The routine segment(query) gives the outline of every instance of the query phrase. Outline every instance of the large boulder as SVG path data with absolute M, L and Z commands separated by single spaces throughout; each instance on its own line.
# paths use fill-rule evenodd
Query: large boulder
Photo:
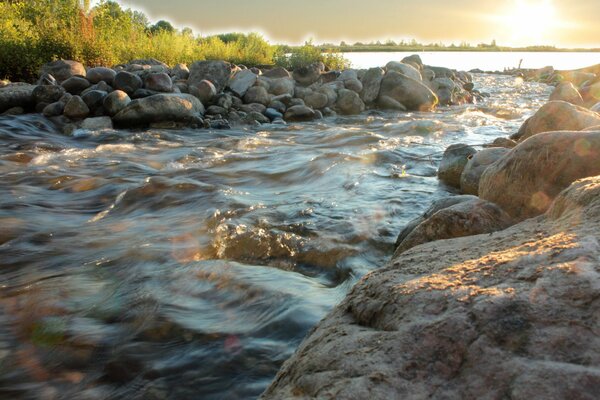
M 400 73 L 406 76 L 418 81 L 422 81 L 422 77 L 420 72 L 414 67 L 410 65 L 401 62 L 393 61 L 389 61 L 385 67 L 386 71 L 395 71 Z
M 292 96 L 294 95 L 296 86 L 294 80 L 290 78 L 265 78 L 261 76 L 258 80 L 258 82 L 263 84 L 268 87 L 268 92 L 273 95 L 276 96 L 284 95 L 288 94 Z
M 341 114 L 349 115 L 353 115 L 361 113 L 365 109 L 365 105 L 356 92 L 348 89 L 341 89 L 338 91 L 338 95 L 336 103 L 336 107 L 337 111 Z
M 101 81 L 103 81 L 110 85 L 112 85 L 117 72 L 110 68 L 102 67 L 94 67 L 96 68 L 91 68 L 87 70 L 86 76 L 87 80 L 93 84 L 97 84 Z
M 401 62 L 407 64 L 414 66 L 420 71 L 424 69 L 424 65 L 419 55 L 415 54 L 402 58 Z
M 103 103 L 103 107 L 106 112 L 109 116 L 113 116 L 117 114 L 125 108 L 132 101 L 126 92 L 119 90 L 115 90 L 107 95 L 104 99 Z
M 28 108 L 34 106 L 35 102 L 33 93 L 38 86 L 26 84 L 9 84 L 0 88 L 0 113 L 12 108 L 17 107 Z
M 575 180 L 600 174 L 600 131 L 561 131 L 542 133 L 534 136 L 521 143 L 500 159 L 488 167 L 481 177 L 479 187 L 479 196 L 497 204 L 515 218 L 524 219 L 544 213 L 554 198 L 564 189 Z
M 583 105 L 583 99 L 581 95 L 575 86 L 570 82 L 563 82 L 558 84 L 551 94 L 549 99 L 552 101 L 564 101 L 576 105 Z
M 223 61 L 197 61 L 191 65 L 190 72 L 187 84 L 197 86 L 202 80 L 208 80 L 215 86 L 217 93 L 222 92 L 229 82 L 233 67 L 230 63 Z
M 80 63 L 76 61 L 68 60 L 56 60 L 43 65 L 40 72 L 40 76 L 51 75 L 60 83 L 64 81 L 73 76 L 79 76 L 86 77 L 86 72 L 85 67 Z
M 443 154 L 438 171 L 438 178 L 445 183 L 453 187 L 460 188 L 460 182 L 461 176 L 471 156 L 478 151 L 474 148 L 465 144 L 455 144 L 448 147 Z
M 75 95 L 70 98 L 66 103 L 63 112 L 65 116 L 71 119 L 82 119 L 86 117 L 91 113 L 89 108 L 80 96 Z
M 550 101 L 544 105 L 531 117 L 523 124 L 517 134 L 511 136 L 512 139 L 519 140 L 523 140 L 540 133 L 544 132 L 568 130 L 578 131 L 593 126 L 600 125 L 600 115 L 585 108 L 568 103 L 564 101 Z
M 369 104 L 374 102 L 378 97 L 381 85 L 381 82 L 385 73 L 385 71 L 381 68 L 377 67 L 375 68 L 371 68 L 366 72 L 362 78 L 362 82 L 363 88 L 360 94 L 360 96 L 364 103 Z
M 461 192 L 465 194 L 478 195 L 479 189 L 479 184 L 481 176 L 487 167 L 501 158 L 509 152 L 509 149 L 500 147 L 493 147 L 484 149 L 472 155 L 465 166 L 460 178 L 460 186 Z
M 288 108 L 284 115 L 284 119 L 287 121 L 310 121 L 318 118 L 317 113 L 311 108 L 304 105 L 295 105 Z
M 176 65 L 175 66 L 171 71 L 172 76 L 176 79 L 179 80 L 187 80 L 189 77 L 190 72 L 188 66 L 185 64 L 180 63 Z
M 545 217 L 529 220 L 495 233 L 433 242 L 410 250 L 363 277 L 340 303 L 307 336 L 261 396 L 261 400 L 322 398 L 343 399 L 549 399 L 596 399 L 600 390 L 600 337 L 597 331 L 600 310 L 598 278 L 600 271 L 600 176 L 576 182 L 557 199 L 553 207 Z
M 495 232 L 509 227 L 512 223 L 512 218 L 498 206 L 488 201 L 477 199 L 463 201 L 438 211 L 417 226 L 398 244 L 394 256 L 398 255 L 415 246 L 434 241 Z
M 196 97 L 189 94 L 159 94 L 132 101 L 122 110 L 114 116 L 113 121 L 122 126 L 141 126 L 156 122 L 172 121 L 177 122 L 195 122 L 204 112 L 204 108 L 202 104 Z
M 85 78 L 78 76 L 73 76 L 63 81 L 61 85 L 67 92 L 74 95 L 80 95 L 83 91 L 91 86 L 90 82 Z
M 257 86 L 253 86 L 247 90 L 245 94 L 243 99 L 246 104 L 253 103 L 257 103 L 262 104 L 266 106 L 270 103 L 271 97 L 267 91 L 264 87 Z
M 424 111 L 432 110 L 438 102 L 436 95 L 427 87 L 420 82 L 395 71 L 388 71 L 381 82 L 379 97 L 386 96 L 400 103 L 409 110 Z
M 161 92 L 168 93 L 173 92 L 173 84 L 170 76 L 166 73 L 162 72 L 163 73 L 152 73 L 147 75 L 144 80 L 144 87 L 149 90 L 157 92 Z
M 193 83 L 188 83 L 188 87 L 189 93 L 193 95 L 199 99 L 203 104 L 209 104 L 216 97 L 218 93 L 216 87 L 211 81 L 207 80 L 203 80 Z
M 33 88 L 32 95 L 34 100 L 36 104 L 41 103 L 49 104 L 55 102 L 59 101 L 64 95 L 66 91 L 62 86 L 54 85 L 40 85 Z
M 319 78 L 323 70 L 321 63 L 312 63 L 310 65 L 294 69 L 292 75 L 294 79 L 299 85 L 304 86 L 308 86 L 316 82 Z
M 328 104 L 329 100 L 327 95 L 321 92 L 317 91 L 318 92 L 312 91 L 304 97 L 305 104 L 310 107 L 314 109 L 321 109 L 325 108 Z
M 231 77 L 228 85 L 232 92 L 238 96 L 243 97 L 250 88 L 254 86 L 258 78 L 256 74 L 250 70 L 246 69 L 247 70 L 241 70 L 236 73 Z
M 131 95 L 137 90 L 143 88 L 143 82 L 141 78 L 137 75 L 130 72 L 125 71 L 121 71 L 117 73 L 114 79 L 113 84 L 114 89 L 120 90 L 125 92 L 129 95 Z

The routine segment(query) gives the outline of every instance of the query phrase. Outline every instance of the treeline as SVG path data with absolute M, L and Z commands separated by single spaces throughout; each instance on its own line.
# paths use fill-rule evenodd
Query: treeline
M 189 27 L 178 31 L 167 20 L 151 24 L 144 13 L 121 7 L 116 1 L 103 0 L 92 8 L 89 0 L 0 0 L 0 78 L 34 81 L 42 64 L 57 59 L 70 59 L 79 61 L 88 66 L 110 66 L 142 58 L 156 58 L 170 65 L 181 63 L 190 63 L 197 60 L 216 59 L 249 66 L 278 64 L 290 68 L 303 63 L 322 61 L 332 68 L 343 66 L 347 63 L 339 54 L 322 55 L 321 49 L 309 43 L 293 50 L 291 56 L 287 56 L 284 48 L 269 43 L 257 33 L 246 34 L 232 33 L 207 37 L 197 37 Z

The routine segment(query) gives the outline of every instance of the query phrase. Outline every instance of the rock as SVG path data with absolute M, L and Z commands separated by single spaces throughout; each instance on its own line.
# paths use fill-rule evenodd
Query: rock
M 215 86 L 217 94 L 218 93 L 222 92 L 228 84 L 232 70 L 232 66 L 230 63 L 223 61 L 196 61 L 190 68 L 190 74 L 188 79 L 188 83 L 190 86 L 198 86 L 202 80 L 206 80 L 210 81 Z
M 597 76 L 593 73 L 590 73 L 578 71 L 562 71 L 561 74 L 564 82 L 569 82 L 578 87 L 587 81 L 593 80 Z
M 75 95 L 80 95 L 83 91 L 91 86 L 90 82 L 86 79 L 82 77 L 77 76 L 73 76 L 62 82 L 61 86 L 69 93 Z
M 1 115 L 7 116 L 11 116 L 22 115 L 25 113 L 25 109 L 21 107 L 12 107 L 2 113 Z
M 270 119 L 271 121 L 277 119 L 283 119 L 283 113 L 280 112 L 272 108 L 267 108 L 264 113 L 264 115 Z
M 292 98 L 289 103 L 289 106 L 287 107 L 290 107 L 298 105 L 305 106 L 305 104 L 303 100 L 299 98 Z
M 73 76 L 86 76 L 86 71 L 83 65 L 77 61 L 67 60 L 57 60 L 43 65 L 40 72 L 40 76 L 47 74 L 51 75 L 60 83 L 68 79 Z
M 600 177 L 577 181 L 557 198 L 552 209 L 543 217 L 526 221 L 494 234 L 465 237 L 425 244 L 394 258 L 390 263 L 367 274 L 355 285 L 344 300 L 313 328 L 290 359 L 285 362 L 271 384 L 261 396 L 261 400 L 323 398 L 352 399 L 595 399 L 600 389 L 598 334 L 595 329 L 600 312 L 598 277 L 600 270 Z
M 148 97 L 154 95 L 159 94 L 162 92 L 140 88 L 142 89 L 137 89 L 131 96 L 132 99 L 136 99 Z
M 258 76 L 250 70 L 241 70 L 234 75 L 230 80 L 228 85 L 231 90 L 235 94 L 240 97 L 244 97 L 247 91 L 256 83 Z
M 480 178 L 487 167 L 501 158 L 509 152 L 509 149 L 497 147 L 483 149 L 472 155 L 465 166 L 460 178 L 460 188 L 462 193 L 467 194 L 478 195 L 479 185 Z
M 538 134 L 522 142 L 502 158 L 488 167 L 482 175 L 479 186 L 479 194 L 481 198 L 494 202 L 515 218 L 523 219 L 539 215 L 546 211 L 555 197 L 575 180 L 600 174 L 600 131 L 561 131 Z
M 261 78 L 263 79 L 259 79 L 259 82 L 265 82 L 269 84 L 268 92 L 273 95 L 277 96 L 284 95 L 289 95 L 293 96 L 295 91 L 295 84 L 294 80 L 289 78 L 267 79 Z
M 304 101 L 307 106 L 316 109 L 321 109 L 327 106 L 329 101 L 328 96 L 320 92 L 311 91 L 309 94 L 304 97 Z
M 271 108 L 283 114 L 286 110 L 287 108 L 285 104 L 281 101 L 277 100 L 273 100 L 269 103 L 268 108 Z
M 100 116 L 102 117 L 87 118 L 82 121 L 81 127 L 82 129 L 93 130 L 112 129 L 113 127 L 112 121 L 110 117 L 106 116 Z
M 34 88 L 32 93 L 35 103 L 45 103 L 49 104 L 58 101 L 64 95 L 66 91 L 62 86 L 48 85 L 41 85 Z
M 177 80 L 187 80 L 189 77 L 190 72 L 189 69 L 186 64 L 180 64 L 182 63 L 175 65 L 171 72 L 172 72 L 172 76 Z
M 460 188 L 460 179 L 466 165 L 470 157 L 478 151 L 469 145 L 461 144 L 454 144 L 447 148 L 444 153 L 438 170 L 438 178 L 443 182 L 452 187 Z
M 380 108 L 386 110 L 407 111 L 407 109 L 405 106 L 394 99 L 388 96 L 379 96 L 378 100 L 378 104 Z
M 319 78 L 323 69 L 319 63 L 313 63 L 313 64 L 295 69 L 292 74 L 293 78 L 299 85 L 304 86 L 308 86 L 316 82 Z
M 249 113 L 254 112 L 263 113 L 265 112 L 267 108 L 263 104 L 257 103 L 249 103 L 251 104 L 246 104 L 241 106 L 239 109 L 244 112 Z
M 339 113 L 347 115 L 353 115 L 361 113 L 365 108 L 364 104 L 357 93 L 354 91 L 346 89 L 341 89 L 338 93 L 338 99 L 337 97 L 336 107 Z
M 310 121 L 316 119 L 317 115 L 314 110 L 304 105 L 294 105 L 287 109 L 284 115 L 284 119 L 287 121 Z
M 206 115 L 217 115 L 226 116 L 228 112 L 227 111 L 225 108 L 215 105 L 210 105 L 206 110 Z
M 333 107 L 336 103 L 338 98 L 338 94 L 334 87 L 330 85 L 324 85 L 317 89 L 318 92 L 323 94 L 327 96 L 328 101 L 327 102 L 327 107 Z
M 422 81 L 422 77 L 420 72 L 417 69 L 410 65 L 401 62 L 391 61 L 385 66 L 385 71 L 395 71 L 404 75 L 417 81 Z
M 437 97 L 432 91 L 420 82 L 395 71 L 388 71 L 381 82 L 379 97 L 387 96 L 401 104 L 409 110 L 428 111 L 433 109 L 437 103 Z
M 424 69 L 424 65 L 420 57 L 420 56 L 415 54 L 410 56 L 405 57 L 400 61 L 405 64 L 416 65 L 418 70 L 422 70 Z
M 434 201 L 426 211 L 420 216 L 410 221 L 402 230 L 397 237 L 394 248 L 395 250 L 400 244 L 417 226 L 441 210 L 462 202 L 479 199 L 475 196 L 469 195 L 457 195 L 455 196 L 445 197 Z
M 263 124 L 270 123 L 270 119 L 261 113 L 253 111 L 249 113 L 242 119 L 247 123 L 258 122 L 259 124 Z
M 215 104 L 228 110 L 232 108 L 234 101 L 233 99 L 234 97 L 227 93 L 220 93 L 214 100 Z
M 91 111 L 94 111 L 98 109 L 103 107 L 104 100 L 109 93 L 102 91 L 94 90 L 86 93 L 86 94 L 81 96 L 82 99 Z
M 82 95 L 86 94 L 89 91 L 95 90 L 102 91 L 109 93 L 113 91 L 114 89 L 104 81 L 100 81 L 100 82 L 91 86 L 84 90 L 81 94 Z
M 424 81 L 432 82 L 436 77 L 435 74 L 436 73 L 432 70 L 427 68 L 423 70 L 422 75 Z
M 423 68 L 425 68 L 429 69 L 434 72 L 436 78 L 448 78 L 452 80 L 456 80 L 456 75 L 455 71 L 448 68 L 442 67 L 427 66 Z
M 65 103 L 56 101 L 58 102 L 56 102 L 49 104 L 43 109 L 42 114 L 47 117 L 54 117 L 62 115 L 64 111 L 65 105 Z
M 510 137 L 513 139 L 521 141 L 543 132 L 570 130 L 578 131 L 591 126 L 600 125 L 600 115 L 587 109 L 562 101 L 550 101 L 544 105 L 530 118 L 523 124 L 518 133 Z
M 589 109 L 592 111 L 598 113 L 600 113 L 600 102 L 597 103 Z
M 69 100 L 65 105 L 63 113 L 65 116 L 71 119 L 82 119 L 88 116 L 90 112 L 90 110 L 80 96 L 72 96 Z
M 270 103 L 271 97 L 265 88 L 259 86 L 255 86 L 248 89 L 243 99 L 245 103 L 257 103 L 262 104 L 266 106 Z
M 447 78 L 435 78 L 432 82 L 432 87 L 434 92 L 438 98 L 439 103 L 442 105 L 450 105 L 455 103 L 454 94 L 456 87 L 455 83 L 451 79 Z
M 363 89 L 363 86 L 361 82 L 357 79 L 348 79 L 343 81 L 346 89 L 351 90 L 357 93 L 361 93 Z
M 131 101 L 130 97 L 123 91 L 119 90 L 115 90 L 106 96 L 103 102 L 103 106 L 106 112 L 109 116 L 113 116 L 117 114 L 125 108 Z
M 142 79 L 138 76 L 130 72 L 125 71 L 121 71 L 116 74 L 113 82 L 113 86 L 115 89 L 123 91 L 130 95 L 131 95 L 137 90 L 142 88 L 143 84 Z
M 122 126 L 141 126 L 156 122 L 172 121 L 177 122 L 196 122 L 199 117 L 204 114 L 204 108 L 201 102 L 194 96 L 187 94 L 159 94 L 148 97 L 132 101 L 113 118 L 114 122 Z
M 197 83 L 188 83 L 189 93 L 193 95 L 199 99 L 203 104 L 209 104 L 217 95 L 217 90 L 213 83 L 207 80 L 203 80 Z
M 478 199 L 463 201 L 438 211 L 414 228 L 398 246 L 394 254 L 394 258 L 411 248 L 421 244 L 439 240 L 490 233 L 505 229 L 513 224 L 511 217 L 496 205 L 490 202 Z
M 96 68 L 91 68 L 87 70 L 86 76 L 87 80 L 93 84 L 97 84 L 102 81 L 108 84 L 108 85 L 112 85 L 115 77 L 117 73 L 113 69 L 104 67 L 94 67 Z
M 555 100 L 564 101 L 576 105 L 583 105 L 583 99 L 579 92 L 571 82 L 563 82 L 558 84 L 550 96 L 550 101 L 557 101 Z
M 151 91 L 167 93 L 173 92 L 173 85 L 172 81 L 170 77 L 167 73 L 153 73 L 146 76 L 144 80 L 144 88 Z
M 276 67 L 274 68 L 263 72 L 262 76 L 266 78 L 291 78 L 291 74 L 285 68 L 281 67 Z
M 363 88 L 360 94 L 360 96 L 364 103 L 369 104 L 374 102 L 377 98 L 379 94 L 381 83 L 385 73 L 382 68 L 376 67 L 378 68 L 370 68 L 365 74 L 362 79 Z
M 500 137 L 494 140 L 491 144 L 487 144 L 483 147 L 490 148 L 497 147 L 506 148 L 510 149 L 516 146 L 517 142 L 508 138 Z

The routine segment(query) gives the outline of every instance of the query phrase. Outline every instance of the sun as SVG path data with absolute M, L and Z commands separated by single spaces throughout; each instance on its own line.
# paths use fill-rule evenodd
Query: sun
M 551 0 L 515 0 L 512 4 L 510 8 L 501 18 L 502 23 L 506 33 L 514 45 L 529 45 L 546 44 L 548 37 L 552 32 L 551 31 L 557 24 L 557 16 L 556 9 Z

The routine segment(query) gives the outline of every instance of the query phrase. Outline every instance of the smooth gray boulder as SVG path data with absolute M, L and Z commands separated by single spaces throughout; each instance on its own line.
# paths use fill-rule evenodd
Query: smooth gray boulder
M 80 96 L 74 95 L 66 102 L 63 113 L 68 118 L 77 120 L 78 119 L 82 119 L 86 117 L 90 114 L 90 110 L 83 100 Z
M 485 170 L 490 165 L 505 156 L 509 151 L 509 149 L 500 147 L 492 147 L 483 149 L 472 155 L 465 166 L 460 178 L 460 188 L 462 193 L 469 194 L 477 196 L 479 191 L 479 185 L 480 179 Z
M 47 75 L 51 75 L 55 78 L 58 83 L 61 83 L 69 78 L 73 76 L 79 76 L 86 77 L 86 72 L 85 67 L 79 62 L 71 60 L 57 60 L 45 64 L 41 67 L 40 76 Z
M 455 144 L 448 147 L 443 154 L 438 171 L 438 178 L 443 182 L 448 185 L 456 188 L 460 188 L 460 181 L 463 171 L 471 156 L 478 151 L 473 147 L 465 144 Z
M 236 94 L 239 97 L 243 97 L 250 88 L 254 86 L 258 78 L 256 74 L 250 70 L 242 70 L 235 73 L 230 79 L 228 85 L 232 92 Z
M 97 84 L 102 81 L 106 82 L 108 85 L 112 85 L 117 72 L 110 68 L 102 67 L 94 67 L 96 68 L 91 68 L 87 70 L 86 76 L 87 80 L 93 84 Z
M 163 73 L 152 73 L 147 75 L 144 80 L 144 87 L 145 89 L 157 92 L 169 93 L 173 92 L 173 83 L 170 76 L 166 73 L 162 72 Z
M 68 93 L 75 95 L 80 95 L 83 91 L 91 86 L 90 82 L 85 78 L 78 76 L 74 76 L 67 79 L 60 84 Z
M 123 91 L 119 90 L 115 90 L 106 96 L 103 102 L 103 106 L 106 112 L 109 116 L 113 116 L 117 114 L 125 108 L 131 101 L 130 97 Z
M 202 104 L 196 97 L 189 94 L 159 94 L 131 101 L 126 107 L 113 117 L 113 121 L 117 124 L 123 126 L 141 126 L 156 122 L 172 121 L 175 122 L 196 122 L 198 118 L 204 114 L 204 108 Z
M 230 63 L 223 61 L 197 61 L 191 65 L 188 80 L 188 84 L 191 86 L 195 86 L 199 85 L 201 81 L 206 80 L 210 81 L 215 86 L 217 94 L 218 93 L 222 92 L 228 84 L 232 71 L 233 67 Z
M 382 80 L 379 94 L 379 98 L 388 97 L 401 104 L 409 110 L 422 111 L 429 111 L 434 108 L 438 101 L 436 95 L 427 87 L 420 82 L 395 71 L 388 71 Z
M 121 71 L 117 73 L 114 79 L 113 84 L 114 89 L 123 91 L 127 93 L 128 95 L 132 95 L 135 91 L 143 87 L 143 82 L 141 78 L 137 75 L 130 72 L 125 71 Z
M 33 94 L 36 87 L 35 85 L 21 84 L 8 84 L 0 89 L 0 113 L 2 113 L 9 109 L 17 107 L 28 108 L 34 106 L 34 96 Z
M 364 103 L 369 104 L 374 102 L 378 97 L 381 85 L 385 71 L 381 68 L 378 67 L 374 68 L 370 68 L 365 74 L 362 79 L 362 83 L 363 87 L 360 96 Z
M 353 115 L 361 113 L 365 108 L 364 104 L 356 92 L 348 89 L 340 89 L 338 92 L 338 97 L 336 103 L 336 107 L 337 111 L 341 114 L 348 115 Z

